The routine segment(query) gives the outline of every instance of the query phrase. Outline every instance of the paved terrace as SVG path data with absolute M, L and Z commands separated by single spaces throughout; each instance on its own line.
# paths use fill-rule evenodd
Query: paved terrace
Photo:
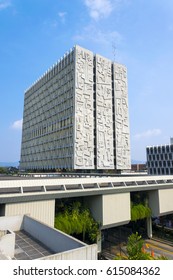
M 166 176 L 122 176 L 114 177 L 110 176 L 104 177 L 89 177 L 89 174 L 88 177 L 74 178 L 65 177 L 67 178 L 37 177 L 38 178 L 21 177 L 0 177 L 0 203 L 17 202 L 35 200 L 41 200 L 61 198 L 68 197 L 91 196 L 89 195 L 109 194 L 131 192 L 138 191 L 142 191 L 164 189 L 169 189 L 173 188 L 173 176 L 170 175 Z
M 15 232 L 16 236 L 15 241 L 15 249 L 14 260 L 30 260 L 40 258 L 54 254 L 55 253 L 48 248 L 42 243 L 40 242 L 25 231 L 24 230 L 20 230 L 22 231 Z

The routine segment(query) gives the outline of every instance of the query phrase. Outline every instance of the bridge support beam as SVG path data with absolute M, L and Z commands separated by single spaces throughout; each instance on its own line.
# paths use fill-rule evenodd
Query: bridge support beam
M 166 189 L 167 188 L 163 189 L 150 191 L 148 192 L 149 196 L 149 205 L 152 211 L 152 216 L 155 217 L 156 217 L 173 213 L 173 189 Z

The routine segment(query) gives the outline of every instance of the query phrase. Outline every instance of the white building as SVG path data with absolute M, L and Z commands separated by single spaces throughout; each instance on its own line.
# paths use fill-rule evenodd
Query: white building
M 173 138 L 170 139 L 170 144 L 164 145 L 152 146 L 148 146 L 146 149 L 147 156 L 147 160 L 148 174 L 153 175 L 166 175 L 173 174 Z
M 127 71 L 125 66 L 113 62 L 99 55 L 95 55 L 90 51 L 76 45 L 72 50 L 63 57 L 25 92 L 23 124 L 20 169 L 55 169 L 82 170 L 86 169 L 91 170 L 98 170 L 111 169 L 122 170 L 131 168 L 130 153 L 129 128 L 127 85 Z

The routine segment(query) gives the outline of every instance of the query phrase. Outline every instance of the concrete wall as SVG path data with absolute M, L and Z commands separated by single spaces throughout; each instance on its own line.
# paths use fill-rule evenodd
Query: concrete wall
M 96 157 L 97 169 L 114 169 L 114 158 L 113 135 L 113 110 L 112 87 L 112 76 L 111 67 L 112 69 L 111 61 L 99 55 L 96 55 L 95 60 L 96 66 L 95 64 L 96 86 L 96 143 L 96 152 L 97 150 Z
M 12 233 L 14 232 L 8 230 L 6 234 L 0 238 L 0 252 L 6 256 L 11 257 L 11 258 L 14 257 L 15 243 L 15 233 Z
M 124 194 L 104 195 L 103 196 L 103 227 L 106 227 L 116 225 L 127 224 L 130 220 L 131 219 L 130 212 L 130 193 L 122 193 Z
M 105 228 L 126 224 L 130 221 L 130 193 L 124 193 L 122 194 L 101 195 L 99 196 L 88 197 L 84 199 L 87 204 L 89 207 L 95 220 L 102 224 L 101 225 L 102 229 Z
M 84 204 L 85 202 L 88 206 L 94 218 L 97 222 L 102 223 L 103 218 L 102 205 L 102 195 L 96 195 L 98 196 L 84 197 Z
M 82 247 L 84 247 L 86 244 L 70 236 L 65 234 L 60 231 L 41 223 L 38 221 L 27 216 L 24 216 L 24 227 L 25 231 L 26 231 L 35 238 L 44 244 L 53 251 L 57 253 Z
M 32 202 L 18 203 L 6 204 L 5 207 L 5 216 L 21 215 L 28 214 L 33 217 L 50 226 L 54 226 L 55 205 L 55 200 L 49 200 L 45 201 L 36 201 Z
M 81 46 L 76 46 L 75 49 L 75 94 L 74 98 L 75 102 L 75 107 L 74 105 L 75 110 L 74 115 L 75 113 L 74 144 L 74 169 L 94 169 L 94 129 L 93 110 L 94 112 L 93 103 L 93 53 L 90 51 L 80 47 Z
M 152 211 L 152 216 L 155 217 L 168 214 L 173 213 L 173 189 L 161 189 L 163 190 L 158 190 L 149 192 L 149 205 Z
M 113 65 L 114 92 L 114 96 L 115 118 L 115 138 L 116 160 L 116 169 L 122 170 L 125 169 L 131 169 L 130 148 L 130 134 L 129 123 L 128 96 L 127 75 L 127 71 L 126 66 L 115 63 Z
M 9 229 L 13 231 L 18 231 L 22 229 L 23 227 L 23 216 L 11 216 L 7 217 L 0 217 L 0 230 L 9 230 Z
M 162 189 L 164 190 L 159 190 L 159 200 L 160 210 L 160 214 L 164 214 L 171 213 L 173 212 L 173 189 Z
M 91 245 L 90 245 L 80 248 L 65 252 L 56 254 L 49 256 L 41 258 L 39 259 L 44 260 L 44 259 L 49 260 L 97 260 L 97 245 L 95 244 Z

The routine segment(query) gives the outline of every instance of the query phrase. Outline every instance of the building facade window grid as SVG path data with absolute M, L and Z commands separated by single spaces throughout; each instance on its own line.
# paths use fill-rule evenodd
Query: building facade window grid
M 173 145 L 172 143 L 169 145 L 163 145 L 157 146 L 147 147 L 146 151 L 147 155 L 147 159 L 148 173 L 151 175 L 166 175 L 173 174 Z

